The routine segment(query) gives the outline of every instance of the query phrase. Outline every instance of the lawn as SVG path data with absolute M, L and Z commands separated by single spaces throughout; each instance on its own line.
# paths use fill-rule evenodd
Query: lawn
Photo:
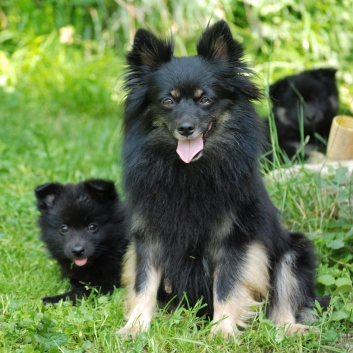
M 88 298 L 73 306 L 69 301 L 43 307 L 41 297 L 67 291 L 69 282 L 61 279 L 58 266 L 50 257 L 39 237 L 34 192 L 36 186 L 50 181 L 75 182 L 94 177 L 114 180 L 121 193 L 121 137 L 123 92 L 121 86 L 124 56 L 134 31 L 141 26 L 166 34 L 171 26 L 175 30 L 177 54 L 195 53 L 194 42 L 210 18 L 225 17 L 231 25 L 234 35 L 244 42 L 251 65 L 259 75 L 259 83 L 264 89 L 277 78 L 310 67 L 332 66 L 340 68 L 337 75 L 340 92 L 340 112 L 349 114 L 353 96 L 353 74 L 351 67 L 353 56 L 353 26 L 351 19 L 352 0 L 316 2 L 272 1 L 207 1 L 202 4 L 180 1 L 179 5 L 164 1 L 141 1 L 137 3 L 118 1 L 37 1 L 24 0 L 14 3 L 5 0 L 0 6 L 0 182 L 0 352 L 93 352 L 353 352 L 353 296 L 352 291 L 353 263 L 353 176 L 344 168 L 332 169 L 329 175 L 304 170 L 285 179 L 272 177 L 267 168 L 262 168 L 270 196 L 281 212 L 283 225 L 290 230 L 305 232 L 314 243 L 318 262 L 317 288 L 319 295 L 332 295 L 332 304 L 326 313 L 317 308 L 318 320 L 306 336 L 285 337 L 283 328 L 277 329 L 265 318 L 266 303 L 261 307 L 257 316 L 244 331 L 240 345 L 232 339 L 210 338 L 210 323 L 195 316 L 198 308 L 182 308 L 171 314 L 160 310 L 153 321 L 151 330 L 134 340 L 123 340 L 114 332 L 124 324 L 122 305 L 123 289 L 117 289 L 113 295 Z M 60 43 L 59 28 L 68 25 L 74 27 L 73 43 Z M 268 117 L 268 100 L 264 99 L 258 110 L 264 118 Z

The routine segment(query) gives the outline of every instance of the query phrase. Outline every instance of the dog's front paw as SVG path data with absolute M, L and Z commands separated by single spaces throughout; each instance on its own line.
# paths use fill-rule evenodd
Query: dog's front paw
M 133 325 L 126 325 L 117 331 L 116 334 L 120 335 L 122 338 L 127 339 L 131 338 L 135 340 L 139 333 L 143 332 L 147 332 L 149 328 L 149 325 L 141 325 L 140 323 L 136 323 Z
M 213 326 L 210 333 L 211 337 L 217 336 L 220 332 L 224 338 L 227 339 L 231 337 L 240 336 L 241 333 L 231 321 L 230 319 L 226 318 L 221 321 L 220 321 Z M 241 341 L 236 338 L 235 340 L 239 343 Z
M 311 327 L 306 325 L 300 324 L 290 324 L 287 329 L 287 325 L 286 324 L 285 331 L 285 332 L 287 336 L 292 335 L 296 333 L 300 335 L 306 334 L 309 329 Z

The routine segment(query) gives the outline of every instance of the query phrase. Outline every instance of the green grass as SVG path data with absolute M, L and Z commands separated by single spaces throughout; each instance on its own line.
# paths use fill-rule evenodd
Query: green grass
M 132 29 L 146 23 L 153 29 L 166 31 L 172 25 L 178 25 L 177 48 L 179 54 L 194 53 L 194 41 L 213 13 L 214 19 L 223 12 L 232 24 L 233 33 L 245 43 L 249 59 L 260 77 L 262 87 L 282 75 L 313 66 L 332 65 L 340 67 L 338 78 L 341 96 L 341 113 L 347 113 L 353 96 L 351 64 L 353 57 L 353 41 L 349 41 L 353 28 L 345 9 L 352 8 L 352 1 L 318 3 L 277 1 L 250 5 L 237 0 L 231 4 L 225 1 L 200 5 L 181 2 L 179 7 L 163 1 L 154 1 L 151 10 L 143 0 L 136 5 L 134 21 L 128 22 L 123 10 L 112 1 L 85 1 L 70 7 L 67 1 L 51 1 L 35 2 L 23 0 L 14 4 L 8 1 L 0 5 L 1 44 L 0 59 L 0 324 L 0 352 L 88 352 L 294 352 L 353 352 L 352 324 L 353 320 L 352 276 L 353 272 L 353 176 L 346 176 L 345 168 L 340 168 L 327 175 L 305 171 L 285 179 L 275 179 L 265 173 L 266 185 L 272 199 L 281 212 L 283 225 L 290 230 L 305 232 L 314 243 L 318 258 L 317 290 L 320 295 L 333 295 L 333 302 L 328 312 L 321 313 L 314 329 L 304 336 L 286 337 L 282 328 L 277 330 L 264 316 L 265 304 L 260 308 L 257 316 L 244 331 L 239 345 L 232 339 L 227 341 L 220 337 L 209 338 L 211 324 L 196 317 L 197 308 L 180 309 L 171 315 L 161 310 L 153 320 L 151 330 L 135 339 L 124 341 L 114 333 L 124 322 L 122 307 L 123 289 L 118 289 L 112 296 L 100 296 L 81 301 L 74 307 L 69 301 L 50 306 L 42 306 L 41 297 L 61 293 L 69 288 L 69 281 L 61 279 L 58 266 L 49 256 L 39 237 L 34 192 L 35 186 L 50 181 L 77 182 L 91 177 L 113 179 L 121 192 L 121 102 L 123 98 L 120 81 L 123 65 L 123 54 L 127 48 Z M 59 43 L 59 27 L 68 24 L 68 18 L 76 30 L 76 42 L 72 46 Z M 258 109 L 264 117 L 268 116 L 268 102 L 264 101 Z
M 75 182 L 91 177 L 100 177 L 115 180 L 119 187 L 121 179 L 121 170 L 119 162 L 121 134 L 120 110 L 115 109 L 108 115 L 98 117 L 85 113 L 66 112 L 64 108 L 55 112 L 45 103 L 26 101 L 14 107 L 11 96 L 3 96 L 3 105 L 0 116 L 1 130 L 0 192 L 3 201 L 0 211 L 0 270 L 0 352 L 108 352 L 113 351 L 174 352 L 215 352 L 219 351 L 256 352 L 276 352 L 325 351 L 324 346 L 335 347 L 335 352 L 346 352 L 337 342 L 351 331 L 352 291 L 351 273 L 352 269 L 352 192 L 342 170 L 337 170 L 332 177 L 322 177 L 308 173 L 279 183 L 270 179 L 267 184 L 271 196 L 283 213 L 283 221 L 290 229 L 306 231 L 316 244 L 321 264 L 318 269 L 318 288 L 322 294 L 335 293 L 335 313 L 326 314 L 318 323 L 319 332 L 312 331 L 305 337 L 283 337 L 283 330 L 276 330 L 261 312 L 244 332 L 239 348 L 233 340 L 225 341 L 221 337 L 209 339 L 210 325 L 195 318 L 195 310 L 180 310 L 169 317 L 162 314 L 155 318 L 150 333 L 141 335 L 136 341 L 123 341 L 115 335 L 116 329 L 124 324 L 121 301 L 122 289 L 109 297 L 101 296 L 92 301 L 86 300 L 74 307 L 68 302 L 44 308 L 40 298 L 47 295 L 53 295 L 68 289 L 68 282 L 61 280 L 57 264 L 50 258 L 39 239 L 36 221 L 38 214 L 36 210 L 33 190 L 37 185 L 48 181 Z M 339 211 L 333 211 L 338 203 L 340 207 Z

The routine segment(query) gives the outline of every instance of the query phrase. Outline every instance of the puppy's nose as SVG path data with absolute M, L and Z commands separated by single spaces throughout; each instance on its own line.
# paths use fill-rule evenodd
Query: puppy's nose
M 75 246 L 72 250 L 72 254 L 76 257 L 80 257 L 82 256 L 84 252 L 84 248 L 81 246 Z
M 189 122 L 185 122 L 181 124 L 177 127 L 179 134 L 186 137 L 191 135 L 194 131 L 195 129 L 195 125 Z

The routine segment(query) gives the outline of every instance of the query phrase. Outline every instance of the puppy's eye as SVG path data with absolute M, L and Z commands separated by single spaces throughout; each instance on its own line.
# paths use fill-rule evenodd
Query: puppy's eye
M 174 101 L 170 98 L 165 98 L 162 102 L 163 105 L 166 106 L 170 106 L 174 104 Z
M 93 223 L 91 223 L 90 225 L 89 223 L 88 229 L 89 231 L 94 232 L 98 229 L 98 225 Z
M 61 234 L 64 234 L 68 232 L 69 231 L 69 227 L 66 225 L 64 224 L 60 226 L 59 230 Z
M 207 97 L 203 97 L 200 99 L 200 103 L 203 104 L 209 104 L 211 103 L 211 99 Z

